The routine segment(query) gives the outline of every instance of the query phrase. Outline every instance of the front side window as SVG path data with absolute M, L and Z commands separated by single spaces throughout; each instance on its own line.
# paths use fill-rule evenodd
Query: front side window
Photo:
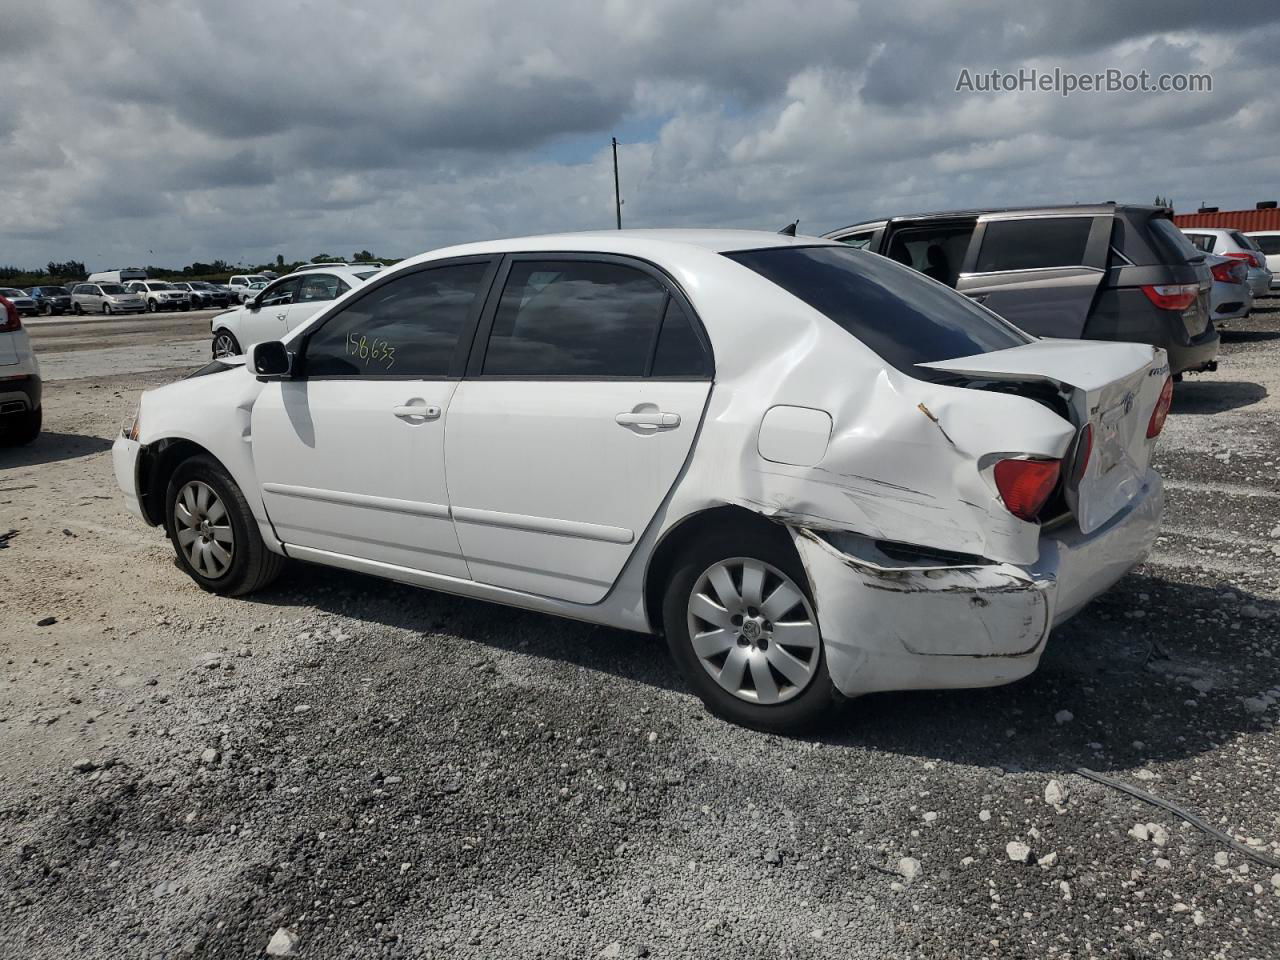
M 948 288 L 924 280 L 913 269 L 876 255 L 834 245 L 807 247 L 785 247 L 730 253 L 726 256 L 761 275 L 830 319 L 896 368 L 920 379 L 940 379 L 944 376 L 915 365 L 981 354 L 1023 345 L 1034 339 Z
M 522 377 L 572 377 L 587 378 L 644 377 L 669 296 L 664 286 L 646 272 L 621 264 L 586 261 L 516 261 L 511 267 L 492 325 L 482 372 L 486 375 Z
M 308 339 L 305 349 L 304 370 L 308 377 L 335 376 L 382 376 L 432 378 L 448 376 L 460 348 L 460 337 L 467 327 L 471 312 L 477 305 L 488 264 L 481 262 L 448 265 L 414 272 L 393 279 L 345 305 Z
M 280 280 L 270 287 L 263 290 L 258 296 L 262 305 L 285 305 L 295 302 L 300 282 L 299 278 Z
M 1062 218 L 1037 218 L 1006 220 L 992 220 L 987 223 L 975 271 L 981 273 L 1082 265 L 1092 222 L 1090 217 L 1066 217 Z

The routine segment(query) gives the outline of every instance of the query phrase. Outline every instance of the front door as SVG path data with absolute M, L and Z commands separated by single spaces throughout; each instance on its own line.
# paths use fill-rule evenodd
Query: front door
M 580 603 L 595 603 L 605 596 L 677 478 L 697 432 L 711 386 L 711 363 L 704 336 L 679 292 L 656 270 L 623 258 L 541 254 L 511 257 L 486 313 L 467 376 L 451 400 L 446 438 L 450 493 L 457 535 L 475 581 Z
M 301 282 L 295 277 L 287 277 L 278 280 L 255 295 L 241 308 L 240 333 L 246 352 L 251 344 L 282 339 L 289 330 L 286 321 Z
M 298 342 L 295 380 L 269 383 L 253 407 L 252 442 L 262 493 L 270 519 L 284 544 L 460 578 L 468 576 L 450 517 L 444 458 L 445 426 L 493 262 L 484 257 L 433 265 L 368 286 Z
M 959 290 L 1027 332 L 1040 337 L 1081 338 L 1097 291 L 1105 276 L 1112 218 L 1087 215 L 1024 216 L 988 215 L 980 218 L 970 255 L 956 285 Z

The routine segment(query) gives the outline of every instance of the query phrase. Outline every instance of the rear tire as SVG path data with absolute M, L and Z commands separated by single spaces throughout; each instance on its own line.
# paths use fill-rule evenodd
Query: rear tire
M 830 680 L 809 584 L 799 557 L 784 528 L 775 531 L 748 529 L 720 532 L 693 543 L 675 563 L 663 600 L 663 622 L 670 651 L 686 680 L 713 714 L 743 726 L 778 733 L 798 733 L 827 718 L 840 700 Z M 693 611 L 708 610 L 713 619 L 704 619 Z M 713 592 L 720 604 L 705 605 Z M 759 587 L 748 586 L 746 579 L 759 579 Z
M 29 444 L 38 438 L 42 428 L 42 406 L 22 413 L 9 415 L 0 420 L 0 445 L 9 446 L 20 446 Z
M 174 547 L 180 567 L 204 590 L 224 596 L 240 596 L 259 590 L 279 576 L 285 565 L 285 558 L 268 550 L 260 535 L 256 521 L 242 492 L 221 464 L 209 455 L 199 455 L 182 462 L 172 475 L 165 494 L 166 530 Z

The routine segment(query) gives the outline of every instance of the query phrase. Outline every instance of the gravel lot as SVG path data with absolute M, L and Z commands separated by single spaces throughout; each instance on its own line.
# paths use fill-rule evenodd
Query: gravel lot
M 167 540 L 124 513 L 110 472 L 109 443 L 140 389 L 174 378 L 174 350 L 205 357 L 208 317 L 32 328 L 47 369 L 46 435 L 32 447 L 0 455 L 0 956 L 27 957 L 259 956 L 270 944 L 309 957 L 1208 957 L 1272 959 L 1280 955 L 1280 877 L 1163 811 L 1073 773 L 1084 766 L 1179 803 L 1240 840 L 1280 856 L 1280 582 L 1280 301 L 1267 301 L 1227 337 L 1220 371 L 1179 383 L 1159 460 L 1170 490 L 1165 532 L 1151 560 L 1054 635 L 1039 673 L 998 690 L 881 695 L 854 702 L 823 737 L 790 740 L 737 729 L 710 718 L 677 679 L 660 641 L 296 564 L 265 594 L 230 601 L 203 594 L 175 567 Z

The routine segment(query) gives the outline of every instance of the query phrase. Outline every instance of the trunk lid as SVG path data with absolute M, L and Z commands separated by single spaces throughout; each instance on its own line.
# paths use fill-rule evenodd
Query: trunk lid
M 1142 344 L 1043 339 L 1030 344 L 976 356 L 927 363 L 920 366 L 981 380 L 1048 383 L 1062 393 L 1078 438 L 1063 458 L 1064 497 L 1083 533 L 1090 533 L 1102 526 L 1144 490 L 1153 444 L 1145 432 L 1169 371 L 1164 350 Z M 1084 426 L 1092 426 L 1092 451 L 1082 473 L 1077 469 Z

